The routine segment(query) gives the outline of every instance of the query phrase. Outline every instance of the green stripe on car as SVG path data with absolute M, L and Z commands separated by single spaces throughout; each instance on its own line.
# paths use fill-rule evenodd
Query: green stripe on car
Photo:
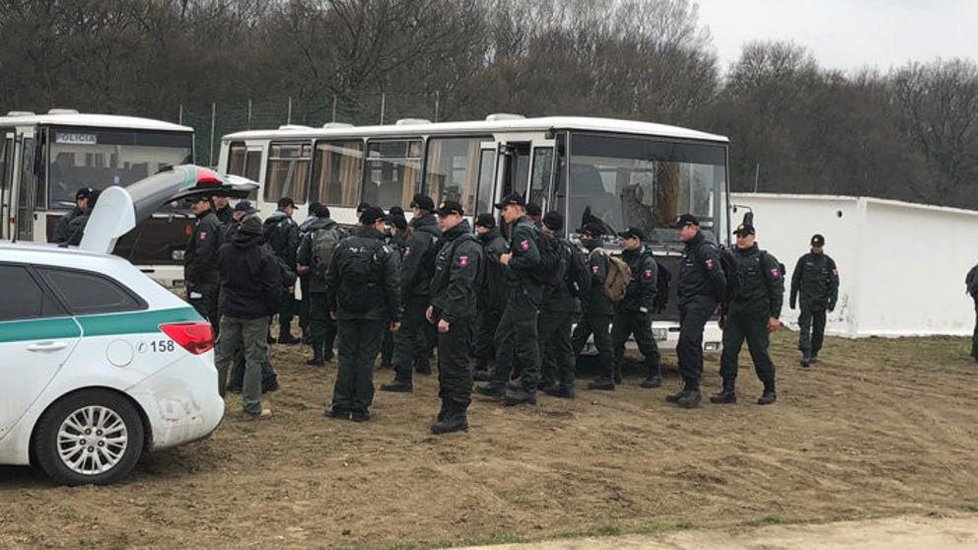
M 82 336 L 101 336 L 158 332 L 160 324 L 167 323 L 201 321 L 202 317 L 191 307 L 172 309 L 79 316 L 74 319 L 70 317 L 50 318 L 0 322 L 0 342 L 12 342 L 30 340 L 40 340 L 60 338 L 76 338 Z

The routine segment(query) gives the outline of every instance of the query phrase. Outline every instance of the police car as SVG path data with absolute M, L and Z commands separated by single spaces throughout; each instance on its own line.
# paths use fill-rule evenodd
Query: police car
M 0 460 L 0 464 L 38 466 L 57 482 L 67 484 L 109 484 L 130 473 L 143 451 L 166 448 L 204 438 L 220 424 L 224 409 L 213 359 L 213 334 L 210 326 L 195 310 L 122 258 L 109 254 L 117 239 L 164 202 L 196 193 L 241 192 L 221 175 L 193 166 L 181 166 L 123 189 L 115 186 L 104 191 L 91 217 L 79 248 L 0 242 Z

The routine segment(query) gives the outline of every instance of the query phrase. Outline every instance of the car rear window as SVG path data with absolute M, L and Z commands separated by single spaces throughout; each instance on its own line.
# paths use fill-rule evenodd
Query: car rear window
M 128 289 L 111 279 L 99 274 L 75 270 L 39 268 L 46 281 L 60 296 L 72 314 L 79 315 L 139 310 L 147 308 L 146 304 Z

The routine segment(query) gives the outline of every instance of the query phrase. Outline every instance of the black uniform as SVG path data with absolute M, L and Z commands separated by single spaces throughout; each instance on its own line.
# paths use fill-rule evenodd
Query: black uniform
M 369 226 L 362 226 L 356 235 L 347 238 L 336 245 L 326 276 L 326 297 L 330 312 L 335 312 L 338 325 L 339 364 L 332 402 L 332 416 L 341 416 L 352 412 L 355 418 L 366 419 L 373 397 L 373 364 L 379 352 L 384 331 L 389 321 L 399 322 L 402 314 L 399 263 L 397 255 L 384 241 L 384 234 Z
M 233 222 L 233 208 L 228 205 L 223 208 L 217 209 L 216 208 L 214 212 L 221 224 L 225 226 Z
M 449 323 L 449 332 L 439 332 L 438 345 L 439 392 L 443 413 L 464 414 L 471 401 L 472 374 L 468 360 L 468 326 L 475 321 L 477 307 L 480 273 L 483 268 L 484 254 L 481 246 L 472 234 L 468 221 L 464 220 L 444 234 L 444 242 L 435 260 L 435 271 L 430 287 L 434 323 L 443 320 Z
M 660 376 L 660 354 L 652 332 L 652 315 L 657 289 L 658 266 L 651 252 L 644 244 L 636 250 L 623 250 L 622 259 L 629 265 L 631 276 L 624 298 L 617 304 L 613 323 L 612 338 L 614 349 L 614 366 L 617 377 L 620 377 L 626 342 L 629 336 L 633 334 L 637 344 L 644 358 L 649 378 Z
M 426 356 L 430 348 L 428 332 L 432 330 L 430 325 L 425 318 L 425 312 L 430 302 L 430 283 L 434 268 L 434 260 L 442 237 L 434 214 L 427 214 L 411 220 L 412 233 L 406 239 L 402 253 L 401 274 L 401 302 L 404 306 L 402 325 L 398 332 L 394 334 L 393 365 L 396 371 L 394 383 L 407 385 L 412 383 L 415 359 Z
M 579 355 L 587 343 L 588 337 L 593 335 L 593 343 L 598 355 L 600 371 L 599 381 L 614 384 L 614 356 L 613 345 L 609 331 L 614 315 L 614 303 L 605 292 L 604 285 L 607 278 L 609 260 L 605 250 L 598 250 L 601 241 L 595 239 L 585 242 L 585 246 L 589 249 L 588 262 L 592 278 L 591 287 L 581 300 L 582 315 L 573 332 L 572 345 L 575 356 Z
M 680 335 L 677 347 L 680 373 L 684 381 L 684 389 L 698 391 L 703 369 L 703 331 L 706 323 L 715 313 L 718 305 L 726 295 L 726 280 L 716 246 L 706 240 L 702 232 L 697 232 L 696 236 L 686 243 L 680 265 L 678 287 L 678 304 L 680 315 Z
M 507 266 L 500 263 L 500 256 L 508 251 L 508 244 L 501 234 L 498 228 L 493 228 L 487 232 L 477 236 L 484 250 L 485 262 L 484 276 L 479 295 L 478 312 L 478 331 L 476 337 L 475 349 L 478 362 L 478 369 L 483 370 L 488 369 L 488 362 L 495 359 L 495 350 L 494 337 L 501 317 L 506 304 L 506 278 Z
M 566 272 L 570 265 L 573 244 L 564 239 L 558 239 L 561 245 L 562 259 L 558 275 L 559 284 L 553 287 L 545 287 L 538 323 L 538 333 L 543 385 L 551 387 L 550 392 L 569 397 L 573 392 L 575 356 L 571 340 L 571 333 L 574 319 L 579 315 L 581 310 L 579 300 L 571 294 L 565 282 Z
M 537 319 L 542 297 L 542 288 L 531 275 L 540 263 L 540 253 L 537 241 L 538 229 L 523 215 L 511 227 L 509 249 L 512 255 L 507 272 L 507 303 L 495 334 L 495 344 L 497 364 L 491 384 L 498 391 L 505 387 L 515 364 L 521 367 L 522 390 L 530 394 L 535 394 L 540 375 L 540 361 L 537 328 Z
M 798 349 L 802 351 L 806 359 L 816 358 L 822 346 L 826 321 L 826 310 L 833 311 L 837 302 L 839 281 L 837 268 L 833 259 L 826 254 L 810 252 L 799 258 L 792 276 L 790 292 L 790 308 L 795 309 L 800 294 L 799 335 Z
M 220 283 L 220 273 L 218 265 L 218 251 L 223 241 L 220 221 L 211 209 L 198 216 L 187 244 L 184 257 L 186 290 L 188 302 L 217 329 L 219 325 L 218 298 Z
M 783 302 L 784 282 L 779 263 L 775 257 L 754 245 L 746 249 L 735 248 L 732 252 L 735 268 L 728 293 L 729 298 L 720 311 L 724 319 L 723 332 L 723 348 L 720 371 L 725 390 L 732 390 L 738 371 L 738 356 L 746 338 L 756 374 L 763 384 L 765 392 L 775 392 L 775 368 L 768 353 L 769 341 L 768 322 L 770 318 L 779 318 Z
M 266 242 L 284 265 L 294 272 L 297 268 L 297 251 L 299 243 L 299 232 L 297 223 L 283 210 L 278 210 L 264 220 L 263 233 Z M 280 340 L 286 336 L 291 337 L 291 322 L 293 317 L 297 312 L 296 302 L 292 293 L 288 293 L 282 300 L 282 305 L 279 311 Z
M 394 333 L 387 331 L 384 336 L 381 351 L 381 368 L 393 368 L 393 363 Z M 407 231 L 403 230 L 391 235 L 387 236 L 387 242 L 397 254 L 403 268 L 403 252 L 406 245 Z
M 58 221 L 52 234 L 49 239 L 49 242 L 58 243 L 67 243 L 70 237 L 69 226 L 71 221 L 85 213 L 82 209 L 76 206 L 63 215 Z
M 308 333 L 310 307 L 311 303 L 310 288 L 310 276 L 308 272 L 302 273 L 297 273 L 301 291 L 301 300 L 297 305 L 297 312 L 299 319 L 299 326 L 302 331 L 304 343 L 311 343 L 311 337 Z M 299 224 L 299 249 L 301 250 L 303 243 L 309 235 L 310 229 L 320 218 L 312 215 Z M 308 264 L 303 264 L 297 251 L 297 263 L 301 266 L 308 266 Z
M 308 300 L 309 310 L 307 314 L 309 321 L 308 330 L 309 342 L 314 352 L 314 359 L 329 360 L 333 355 L 333 347 L 337 332 L 336 322 L 330 317 L 326 294 L 326 275 L 330 259 L 315 258 L 314 241 L 318 231 L 329 231 L 337 243 L 349 235 L 332 218 L 317 218 L 306 226 L 306 233 L 301 240 L 297 255 L 297 263 L 310 269 L 305 276 L 307 281 L 302 300 Z

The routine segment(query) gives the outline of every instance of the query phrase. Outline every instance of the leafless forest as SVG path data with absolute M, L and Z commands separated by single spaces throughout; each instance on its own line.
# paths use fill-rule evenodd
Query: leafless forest
M 973 59 L 920 60 L 897 68 L 843 72 L 824 68 L 807 50 L 794 44 L 761 42 L 748 45 L 729 68 L 718 64 L 709 31 L 699 23 L 695 3 L 686 0 L 218 0 L 3 0 L 0 17 L 0 107 L 5 111 L 71 107 L 85 111 L 140 115 L 175 121 L 181 116 L 201 133 L 208 132 L 212 107 L 223 115 L 215 134 L 243 128 L 246 105 L 248 127 L 295 122 L 317 124 L 333 119 L 357 123 L 377 123 L 378 99 L 383 97 L 390 120 L 404 115 L 453 120 L 485 117 L 490 112 L 516 112 L 531 116 L 568 114 L 617 117 L 676 124 L 730 136 L 733 190 L 864 195 L 973 208 L 978 198 L 978 66 Z M 270 116 L 267 105 L 276 105 L 282 113 Z

